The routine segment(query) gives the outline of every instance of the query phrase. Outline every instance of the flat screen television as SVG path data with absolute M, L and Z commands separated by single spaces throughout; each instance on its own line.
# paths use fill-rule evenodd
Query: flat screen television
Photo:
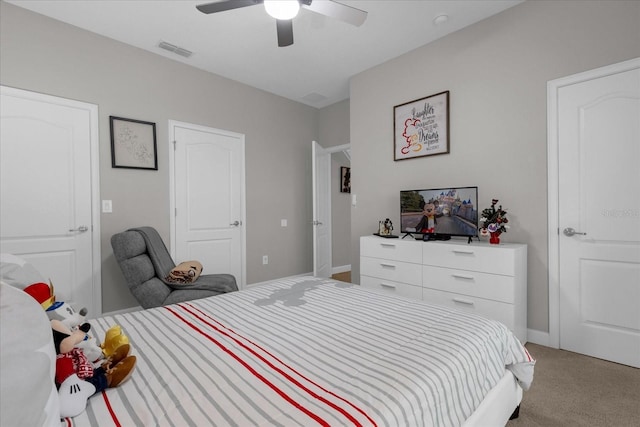
M 477 207 L 478 193 L 478 187 L 455 187 L 449 188 L 410 190 L 404 190 L 400 192 L 401 217 L 401 233 L 405 233 L 403 238 L 409 235 L 421 240 L 447 240 L 452 236 L 461 236 L 471 238 L 478 235 L 478 211 Z

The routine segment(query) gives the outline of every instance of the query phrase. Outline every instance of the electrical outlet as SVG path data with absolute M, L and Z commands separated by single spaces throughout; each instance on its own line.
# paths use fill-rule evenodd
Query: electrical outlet
M 268 256 L 266 255 L 264 255 L 262 261 L 263 265 L 267 265 L 269 261 L 268 258 Z

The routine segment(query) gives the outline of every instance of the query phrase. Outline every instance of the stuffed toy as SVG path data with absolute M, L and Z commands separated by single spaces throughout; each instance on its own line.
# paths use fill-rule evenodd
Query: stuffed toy
M 73 331 L 86 323 L 87 308 L 83 308 L 78 312 L 69 304 L 65 302 L 56 301 L 52 282 L 48 285 L 41 282 L 27 286 L 24 290 L 41 303 L 47 314 L 50 320 L 59 320 L 69 329 Z M 104 345 L 99 344 L 94 336 L 90 335 L 89 330 L 84 330 L 85 334 L 85 339 L 75 345 L 82 350 L 95 368 L 101 366 L 104 361 L 104 359 L 116 351 L 118 346 L 124 344 L 129 344 L 128 338 L 121 332 L 121 328 L 117 327 L 118 331 L 119 339 L 112 342 L 108 347 L 108 352 L 103 351 Z
M 121 346 L 98 368 L 94 368 L 81 350 L 75 346 L 86 338 L 83 329 L 87 329 L 86 324 L 82 325 L 79 329 L 72 331 L 59 320 L 50 320 L 51 324 L 54 344 L 57 353 L 55 382 L 59 389 L 60 408 L 61 418 L 73 417 L 79 414 L 85 409 L 88 398 L 95 394 L 108 388 L 116 387 L 128 379 L 133 372 L 136 362 L 136 357 L 129 354 L 130 348 L 128 344 Z
M 109 328 L 105 334 L 105 338 L 101 346 L 102 351 L 107 358 L 117 351 L 120 346 L 127 345 L 129 344 L 129 340 L 127 336 L 122 332 L 122 328 L 118 325 L 116 325 Z
M 89 331 L 90 325 L 85 320 L 87 311 L 84 307 L 78 312 L 69 304 L 65 302 L 55 301 L 52 306 L 45 311 L 50 320 L 59 320 L 72 331 L 78 328 L 82 329 L 85 333 L 84 340 L 76 344 L 76 347 L 81 349 L 84 353 L 89 361 L 96 367 L 100 366 L 106 357 L 96 339 Z M 89 328 L 84 329 L 80 326 L 87 324 Z
M 50 320 L 56 319 L 59 320 L 70 329 L 76 327 L 85 322 L 87 311 L 84 307 L 77 311 L 68 303 L 56 300 L 50 307 L 45 310 Z
M 50 307 L 45 310 L 50 320 L 59 320 L 72 331 L 86 323 L 87 308 L 83 308 L 78 312 L 68 303 L 59 301 L 55 301 Z M 93 336 L 89 334 L 89 330 L 84 330 L 86 338 L 75 346 L 79 348 L 84 352 L 90 362 L 96 367 L 100 366 L 105 358 L 102 349 Z
M 39 282 L 26 287 L 24 291 L 29 294 L 39 302 L 50 318 L 54 344 L 57 356 L 55 381 L 58 388 L 61 416 L 64 418 L 77 416 L 85 409 L 88 398 L 104 389 L 118 386 L 130 377 L 135 367 L 137 357 L 129 355 L 130 351 L 128 340 L 124 344 L 122 338 L 114 340 L 108 356 L 104 354 L 102 348 L 96 344 L 94 339 L 88 335 L 92 325 L 85 321 L 86 309 L 77 312 L 67 303 L 55 301 L 53 285 Z M 118 336 L 125 337 L 118 325 Z

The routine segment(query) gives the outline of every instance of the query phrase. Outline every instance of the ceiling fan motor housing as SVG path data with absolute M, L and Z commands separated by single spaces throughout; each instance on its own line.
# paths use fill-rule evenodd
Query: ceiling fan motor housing
M 365 20 L 367 16 L 367 12 L 330 0 L 323 2 L 318 2 L 312 5 L 313 0 L 298 0 L 299 5 L 304 7 L 313 12 L 341 20 L 356 26 L 360 26 Z M 215 2 L 198 5 L 195 7 L 202 13 L 208 14 L 227 11 L 252 6 L 259 4 L 264 4 L 265 0 L 223 0 Z M 293 31 L 292 18 L 285 19 L 276 19 L 277 27 L 278 46 L 283 47 L 293 44 Z

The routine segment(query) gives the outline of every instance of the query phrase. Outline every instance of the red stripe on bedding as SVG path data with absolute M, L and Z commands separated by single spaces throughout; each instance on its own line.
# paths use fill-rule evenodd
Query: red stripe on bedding
M 121 427 L 121 426 L 108 398 L 108 397 L 104 389 L 101 393 L 106 406 L 108 411 L 111 416 L 112 419 L 117 427 Z
M 273 390 L 289 403 L 300 410 L 321 425 L 329 427 L 329 423 L 294 400 L 283 391 L 258 372 L 236 354 L 220 342 L 199 328 L 179 314 L 171 308 L 165 306 L 164 308 L 170 312 L 188 326 L 212 342 L 238 362 L 256 377 Z
M 526 347 L 523 346 L 524 352 L 525 352 L 529 362 L 533 361 L 533 358 L 532 357 L 526 348 Z
M 340 412 L 356 425 L 362 426 L 356 419 L 341 408 L 312 392 L 285 373 L 279 369 L 274 367 L 272 364 L 238 341 L 209 323 L 190 311 L 186 306 L 200 313 L 223 328 L 246 341 L 270 356 L 283 366 L 306 381 L 312 384 L 326 393 L 342 401 L 354 409 L 369 420 L 373 426 L 377 426 L 374 420 L 363 410 L 348 400 L 327 389 L 304 375 L 294 368 L 289 365 L 266 349 L 250 339 L 239 334 L 232 329 L 224 325 L 219 321 L 191 304 L 177 304 L 183 309 L 197 317 L 208 325 L 232 339 L 240 345 L 245 348 L 275 369 L 296 385 L 303 389 L 309 394 L 327 404 Z

